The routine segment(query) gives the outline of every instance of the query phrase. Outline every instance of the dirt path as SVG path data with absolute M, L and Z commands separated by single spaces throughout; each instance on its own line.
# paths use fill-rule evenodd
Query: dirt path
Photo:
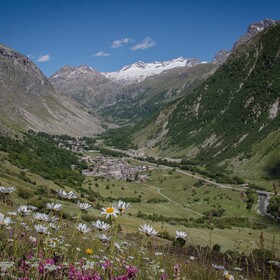
M 157 190 L 158 194 L 160 195 L 172 203 L 177 205 L 183 208 L 183 210 L 188 211 L 186 212 L 191 212 L 199 216 L 203 216 L 203 215 L 187 207 L 186 207 L 179 203 L 173 200 L 167 196 L 161 193 L 160 190 L 163 188 L 158 188 L 154 186 L 146 184 L 143 185 L 145 185 L 156 190 Z

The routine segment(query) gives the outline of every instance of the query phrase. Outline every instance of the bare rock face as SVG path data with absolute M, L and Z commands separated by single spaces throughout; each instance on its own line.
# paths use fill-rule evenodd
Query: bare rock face
M 234 44 L 233 49 L 234 49 L 241 45 L 250 39 L 255 36 L 260 32 L 268 28 L 278 22 L 280 21 L 278 21 L 270 19 L 266 19 L 250 25 L 249 25 L 245 34 L 241 35 L 237 42 Z
M 213 60 L 212 63 L 215 64 L 221 65 L 223 62 L 224 64 L 224 62 L 230 54 L 230 51 L 228 51 L 224 49 L 221 50 L 215 55 Z
M 51 133 L 75 135 L 75 136 L 84 135 L 93 135 L 102 131 L 101 124 L 101 118 L 93 117 L 86 112 L 77 104 L 64 97 L 58 95 L 50 82 L 33 62 L 25 56 L 5 46 L 0 45 L 0 123 L 2 128 L 13 129 L 24 131 L 30 129 Z
M 238 47 L 254 37 L 262 31 L 266 29 L 279 22 L 279 21 L 274 20 L 270 19 L 266 19 L 250 25 L 249 25 L 245 34 L 241 35 L 238 40 L 234 43 L 233 48 L 229 51 L 223 49 L 218 52 L 214 57 L 212 61 L 213 65 L 214 64 L 220 65 L 223 64 L 231 53 L 238 48 Z
M 89 66 L 82 65 L 78 67 L 65 66 L 59 70 L 50 77 L 50 81 L 58 92 L 63 95 L 70 97 L 88 108 L 95 109 L 115 103 L 119 92 L 121 91 L 122 86 L 115 82 L 109 79 Z

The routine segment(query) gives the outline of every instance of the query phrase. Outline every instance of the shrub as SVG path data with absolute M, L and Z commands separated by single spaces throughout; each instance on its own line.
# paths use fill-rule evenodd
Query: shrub
M 19 197 L 20 197 L 24 199 L 27 199 L 33 196 L 34 195 L 33 191 L 27 188 L 20 187 L 19 186 L 17 190 Z
M 222 247 L 218 244 L 214 244 L 213 247 L 213 251 L 218 252 L 220 252 L 221 248 Z

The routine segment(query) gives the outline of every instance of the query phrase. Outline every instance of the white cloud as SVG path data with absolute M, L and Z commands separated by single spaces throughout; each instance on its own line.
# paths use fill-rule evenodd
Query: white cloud
M 117 40 L 113 41 L 111 47 L 113 48 L 117 48 L 121 47 L 125 44 L 127 44 L 131 42 L 133 42 L 133 40 L 129 38 L 124 38 Z
M 43 55 L 39 57 L 36 61 L 39 62 L 46 62 L 50 60 L 51 58 L 49 54 L 45 55 Z
M 106 53 L 106 52 L 101 51 L 99 52 L 98 52 L 94 54 L 93 55 L 93 56 L 98 57 L 107 57 L 111 55 L 110 53 Z
M 136 50 L 143 49 L 145 49 L 150 48 L 155 46 L 156 44 L 157 43 L 150 38 L 151 37 L 147 37 L 140 43 L 135 45 L 130 49 L 134 51 Z

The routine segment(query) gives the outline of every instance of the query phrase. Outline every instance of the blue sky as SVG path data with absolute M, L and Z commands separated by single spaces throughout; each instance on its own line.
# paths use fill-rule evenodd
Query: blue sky
M 221 49 L 230 49 L 239 36 L 245 32 L 249 24 L 268 18 L 280 20 L 280 1 L 238 0 L 231 1 L 223 0 L 210 1 L 202 0 L 191 1 L 185 0 L 145 0 L 139 1 L 113 0 L 0 0 L 0 43 L 8 46 L 30 57 L 48 77 L 64 65 L 78 66 L 82 64 L 88 65 L 99 71 L 107 72 L 119 70 L 124 66 L 140 60 L 145 62 L 162 61 L 180 57 L 195 57 L 201 60 L 211 61 L 216 52 Z

